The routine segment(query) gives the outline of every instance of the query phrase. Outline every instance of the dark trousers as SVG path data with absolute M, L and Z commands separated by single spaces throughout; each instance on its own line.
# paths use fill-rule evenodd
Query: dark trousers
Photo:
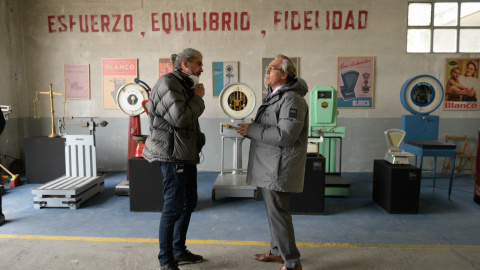
M 271 239 L 270 243 L 271 247 L 271 253 L 276 256 L 283 258 L 285 262 L 284 265 L 288 268 L 296 268 L 301 265 L 300 258 L 300 254 L 296 246 L 294 231 L 291 214 L 288 212 L 291 193 L 279 192 L 266 189 L 262 189 L 262 193 L 264 198 L 269 224 L 269 227 L 271 235 Z
M 197 169 L 195 164 L 187 163 L 161 162 L 160 164 L 163 176 L 163 185 L 164 205 L 160 221 L 159 236 L 159 242 L 160 250 L 158 257 L 161 267 L 174 259 L 174 254 L 179 254 L 186 250 L 185 242 L 188 228 L 190 221 L 191 214 L 196 206 L 198 201 L 197 188 Z

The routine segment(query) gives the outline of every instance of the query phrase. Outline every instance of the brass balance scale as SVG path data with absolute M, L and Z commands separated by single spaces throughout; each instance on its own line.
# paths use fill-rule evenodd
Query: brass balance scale
M 49 87 L 49 92 L 42 92 L 36 91 L 36 97 L 34 101 L 34 118 L 38 120 L 41 116 L 41 112 L 40 101 L 38 95 L 41 94 L 48 94 L 50 97 L 50 104 L 51 110 L 50 114 L 51 118 L 51 134 L 47 137 L 52 138 L 61 137 L 55 132 L 54 111 L 53 96 L 56 95 L 63 95 L 60 93 L 53 92 L 52 88 L 52 84 L 50 82 Z

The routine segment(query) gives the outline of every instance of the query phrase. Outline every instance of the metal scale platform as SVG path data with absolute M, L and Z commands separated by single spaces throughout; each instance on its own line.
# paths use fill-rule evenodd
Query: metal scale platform
M 255 107 L 255 96 L 253 90 L 245 84 L 241 83 L 233 83 L 226 86 L 220 94 L 219 98 L 220 106 L 223 111 L 230 119 L 230 124 L 220 124 L 221 144 L 221 171 L 214 184 L 212 191 L 212 200 L 216 200 L 217 197 L 226 197 L 251 198 L 258 199 L 258 194 L 257 187 L 246 184 L 246 170 L 242 168 L 242 144 L 244 137 L 238 134 L 235 129 L 236 125 L 240 123 L 244 123 L 244 118 L 251 114 Z M 233 144 L 233 169 L 224 169 L 225 139 L 229 139 Z
M 82 125 L 90 128 L 90 135 L 64 135 L 65 141 L 65 175 L 52 180 L 32 190 L 32 194 L 37 195 L 34 199 L 34 209 L 57 207 L 67 207 L 71 209 L 77 209 L 80 205 L 93 196 L 104 191 L 104 182 L 105 174 L 101 173 L 97 175 L 95 140 L 95 129 L 96 125 L 92 118 L 91 126 L 87 125 Z M 50 92 L 37 92 L 37 97 L 34 101 L 34 107 L 39 108 L 38 94 L 50 94 L 51 118 L 52 122 L 51 127 L 51 134 L 47 137 L 52 138 L 60 137 L 55 131 L 54 118 L 53 95 L 62 95 L 52 91 L 52 84 L 50 84 Z M 59 121 L 59 132 L 66 125 L 64 121 Z M 108 124 L 105 120 L 100 126 L 105 126 Z M 40 116 L 35 109 L 35 117 Z
M 317 86 L 309 92 L 309 143 L 316 144 L 316 151 L 326 158 L 325 179 L 325 196 L 332 197 L 348 197 L 350 184 L 346 179 L 341 176 L 342 142 L 345 137 L 345 127 L 337 127 L 337 117 L 338 113 L 337 108 L 337 93 L 336 89 L 330 86 Z M 337 156 L 337 143 L 339 143 L 339 166 L 338 171 L 336 166 Z
M 93 135 L 66 135 L 65 155 L 66 175 L 53 180 L 32 190 L 32 194 L 37 195 L 34 199 L 34 209 L 53 207 L 67 207 L 71 209 L 76 209 L 85 201 L 98 193 L 102 193 L 104 189 L 104 182 L 105 174 L 97 174 L 96 165 L 96 154 Z

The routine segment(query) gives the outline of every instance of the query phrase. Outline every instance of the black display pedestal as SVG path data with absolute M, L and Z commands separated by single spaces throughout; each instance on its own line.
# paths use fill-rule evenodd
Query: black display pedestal
M 304 181 L 304 189 L 303 193 L 295 193 L 291 195 L 289 211 L 293 214 L 323 214 L 325 206 L 325 159 L 321 154 L 316 154 L 312 156 L 307 156 Z
M 45 183 L 65 175 L 65 139 L 60 137 L 55 138 L 43 137 L 24 138 L 25 159 L 26 183 Z
M 163 194 L 163 178 L 160 166 L 158 161 L 150 163 L 143 158 L 134 157 L 129 159 L 129 186 L 130 208 L 130 212 L 162 212 L 164 203 Z
M 392 214 L 418 214 L 421 176 L 420 169 L 411 165 L 402 165 L 392 164 L 384 160 L 374 160 L 373 190 L 372 195 L 373 200 L 377 203 L 389 213 Z

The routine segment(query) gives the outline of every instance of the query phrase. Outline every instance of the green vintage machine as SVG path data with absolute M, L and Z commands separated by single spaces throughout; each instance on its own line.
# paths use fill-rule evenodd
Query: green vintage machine
M 337 92 L 335 88 L 331 86 L 317 86 L 309 92 L 309 142 L 314 143 L 318 145 L 318 153 L 324 156 L 326 160 L 325 171 L 326 175 L 325 182 L 325 196 L 336 197 L 347 197 L 350 185 L 341 175 L 342 143 L 345 137 L 345 127 L 337 127 L 337 117 L 338 113 L 337 108 Z M 338 159 L 339 163 L 337 167 L 337 161 Z M 337 160 L 337 152 L 339 155 Z

